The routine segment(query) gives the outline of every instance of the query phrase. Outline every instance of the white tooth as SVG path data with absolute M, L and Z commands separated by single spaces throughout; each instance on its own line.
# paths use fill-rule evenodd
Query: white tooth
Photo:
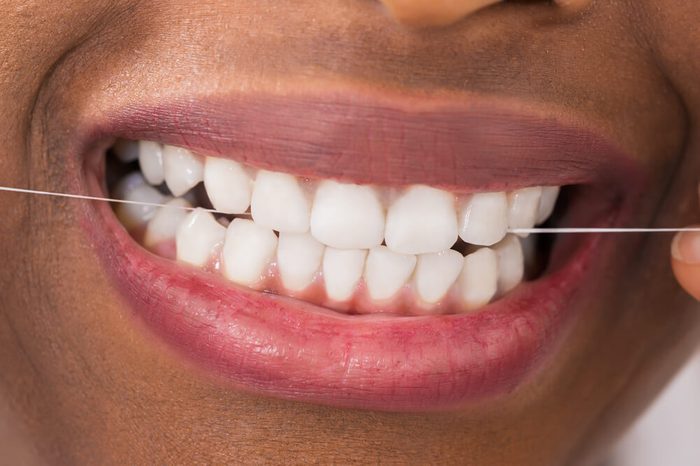
M 343 250 L 329 247 L 325 249 L 322 265 L 324 280 L 327 295 L 330 299 L 341 302 L 351 298 L 362 275 L 363 270 L 367 254 L 367 250 Z
M 323 181 L 317 189 L 312 208 L 310 222 L 311 233 L 317 240 L 331 247 L 343 249 L 368 249 L 381 244 L 384 236 L 385 214 L 375 191 L 372 187 L 352 184 L 344 184 L 333 181 Z
M 455 282 L 462 271 L 464 259 L 461 253 L 453 250 L 447 250 L 438 253 L 419 255 L 414 281 L 416 290 L 421 299 L 428 304 L 435 304 L 444 298 L 450 288 Z
M 383 300 L 388 299 L 395 295 L 408 280 L 411 276 L 415 268 L 417 259 L 415 255 L 408 255 L 396 253 L 383 246 L 379 246 L 370 250 L 367 259 L 364 272 L 364 278 L 370 297 L 375 300 Z
M 312 283 L 316 273 L 320 267 L 323 256 L 324 246 L 310 235 L 305 233 L 301 234 L 295 233 L 280 233 L 277 254 L 277 263 L 283 284 L 288 290 L 295 291 L 302 291 Z
M 129 140 L 118 140 L 114 145 L 112 149 L 115 155 L 121 162 L 125 163 L 129 163 L 137 160 L 139 156 L 139 150 L 137 141 Z
M 542 187 L 531 187 L 515 191 L 509 194 L 509 210 L 508 225 L 510 229 L 526 228 L 533 228 L 536 222 L 538 210 L 542 193 Z
M 113 191 L 115 198 L 132 201 L 160 204 L 166 202 L 167 198 L 157 190 L 148 184 L 139 173 L 132 173 L 121 180 Z M 158 207 L 154 206 L 133 204 L 118 204 L 115 209 L 116 214 L 122 224 L 129 230 L 145 225 L 155 214 Z
M 510 291 L 518 285 L 522 281 L 524 274 L 524 259 L 521 244 L 518 238 L 513 235 L 509 235 L 502 241 L 493 247 L 498 256 L 498 266 L 499 272 L 498 287 L 498 291 L 501 295 Z
M 190 213 L 179 226 L 176 233 L 176 240 L 177 260 L 199 267 L 203 267 L 210 262 L 218 247 L 223 243 L 226 232 L 226 228 L 217 221 L 212 214 L 200 208 Z
M 260 170 L 257 175 L 253 190 L 251 205 L 252 217 L 257 224 L 280 232 L 299 233 L 306 233 L 309 229 L 309 222 L 310 210 L 309 203 L 302 189 L 294 176 L 283 173 Z
M 179 226 L 191 212 L 179 207 L 191 207 L 191 205 L 187 200 L 180 198 L 175 198 L 166 203 L 166 206 L 159 208 L 157 212 L 148 224 L 144 238 L 144 245 L 151 247 L 158 245 L 160 243 L 174 239 Z
M 199 158 L 186 149 L 167 145 L 163 147 L 163 164 L 165 181 L 172 194 L 177 197 L 181 196 L 203 180 L 203 164 Z
M 163 153 L 163 149 L 160 144 L 152 141 L 139 141 L 139 163 L 141 171 L 148 182 L 153 185 L 160 185 L 164 180 Z
M 557 186 L 547 187 L 542 188 L 542 194 L 538 208 L 537 219 L 536 225 L 542 224 L 550 217 L 554 210 L 558 197 L 561 188 Z
M 500 241 L 505 237 L 508 226 L 508 200 L 506 194 L 501 192 L 493 193 L 478 193 L 473 195 L 461 202 L 459 218 L 460 222 L 460 238 L 467 243 L 484 246 L 490 246 Z
M 249 286 L 259 283 L 262 279 L 275 255 L 278 239 L 272 230 L 261 226 L 250 220 L 237 218 L 231 222 L 228 228 L 222 255 L 224 275 L 230 280 L 239 284 Z
M 498 288 L 499 273 L 498 264 L 499 260 L 498 255 L 495 251 L 489 248 L 482 248 L 477 251 L 465 257 L 464 264 L 459 280 L 462 302 L 466 310 L 472 310 L 483 306 L 489 303 L 496 293 Z
M 205 162 L 203 179 L 207 194 L 214 208 L 219 211 L 231 214 L 240 214 L 246 212 L 250 205 L 252 188 L 252 179 L 240 164 L 234 161 L 219 158 L 207 157 Z
M 394 201 L 387 213 L 385 238 L 387 246 L 394 251 L 405 254 L 416 254 L 433 253 L 452 248 L 458 237 L 458 228 L 453 195 L 447 192 L 426 186 L 416 185 L 407 189 L 402 196 Z

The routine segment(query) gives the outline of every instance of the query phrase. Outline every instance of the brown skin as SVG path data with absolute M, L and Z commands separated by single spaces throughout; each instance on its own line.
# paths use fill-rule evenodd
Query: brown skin
M 423 415 L 341 410 L 244 395 L 189 366 L 136 324 L 100 266 L 68 202 L 3 193 L 0 197 L 0 284 L 0 450 L 9 463 L 132 464 L 215 462 L 325 462 L 454 463 L 484 465 L 536 465 L 584 463 L 600 455 L 677 370 L 700 338 L 700 314 L 696 305 L 673 281 L 668 259 L 669 237 L 643 237 L 633 254 L 621 252 L 609 276 L 610 288 L 588 298 L 591 312 L 581 319 L 545 372 L 514 392 L 463 412 Z M 517 98 L 549 106 L 610 137 L 653 173 L 640 216 L 659 226 L 690 223 L 697 208 L 696 186 L 700 165 L 700 60 L 692 61 L 700 44 L 700 4 L 692 0 L 637 0 L 595 1 L 580 13 L 542 1 L 510 3 L 481 8 L 446 28 L 405 28 L 373 0 L 251 0 L 194 2 L 181 0 L 116 0 L 30 1 L 0 0 L 0 184 L 65 190 L 68 183 L 62 164 L 73 129 L 99 109 L 175 93 L 198 94 L 256 88 L 294 88 L 300 80 L 330 87 L 349 83 L 429 94 L 444 89 Z

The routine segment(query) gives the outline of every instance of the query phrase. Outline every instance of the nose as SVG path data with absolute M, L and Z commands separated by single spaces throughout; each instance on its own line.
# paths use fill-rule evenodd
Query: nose
M 444 26 L 451 24 L 483 8 L 504 1 L 502 0 L 381 0 L 391 15 L 399 22 L 406 25 L 419 27 Z M 593 0 L 554 0 L 555 4 L 567 12 L 576 12 L 589 5 Z

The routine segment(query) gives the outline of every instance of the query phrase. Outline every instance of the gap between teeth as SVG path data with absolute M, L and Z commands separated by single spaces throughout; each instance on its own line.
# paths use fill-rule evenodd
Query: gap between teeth
M 507 234 L 508 228 L 531 228 L 546 221 L 553 212 L 560 187 L 529 187 L 508 193 L 500 192 L 460 195 L 423 185 L 414 185 L 399 189 L 341 183 L 331 180 L 306 180 L 284 173 L 253 169 L 227 159 L 198 156 L 185 149 L 147 141 L 119 141 L 112 150 L 123 163 L 138 161 L 141 170 L 123 177 L 112 191 L 120 199 L 198 206 L 193 189 L 202 182 L 206 195 L 215 210 L 231 214 L 229 218 L 218 218 L 200 208 L 189 213 L 178 208 L 120 205 L 115 210 L 122 224 L 152 251 L 190 265 L 221 274 L 232 282 L 259 290 L 267 290 L 337 309 L 359 312 L 391 312 L 411 314 L 464 312 L 474 310 L 511 291 L 524 279 L 525 260 L 521 238 Z M 460 239 L 464 246 L 462 252 L 452 249 Z M 234 217 L 249 212 L 253 220 Z

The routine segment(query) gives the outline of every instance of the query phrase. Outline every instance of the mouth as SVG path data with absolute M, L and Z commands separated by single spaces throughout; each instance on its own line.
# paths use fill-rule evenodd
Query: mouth
M 402 411 L 457 409 L 480 400 L 511 392 L 535 375 L 557 351 L 574 317 L 582 313 L 576 296 L 595 285 L 595 273 L 613 242 L 600 236 L 517 236 L 509 231 L 537 226 L 614 226 L 623 220 L 633 182 L 621 189 L 613 180 L 638 176 L 629 159 L 599 137 L 557 121 L 499 105 L 370 106 L 351 101 L 259 98 L 231 103 L 200 102 L 122 112 L 118 119 L 105 122 L 86 139 L 85 188 L 93 194 L 167 205 L 163 207 L 91 204 L 85 223 L 111 277 L 139 320 L 184 356 L 235 387 L 259 394 L 342 407 Z

